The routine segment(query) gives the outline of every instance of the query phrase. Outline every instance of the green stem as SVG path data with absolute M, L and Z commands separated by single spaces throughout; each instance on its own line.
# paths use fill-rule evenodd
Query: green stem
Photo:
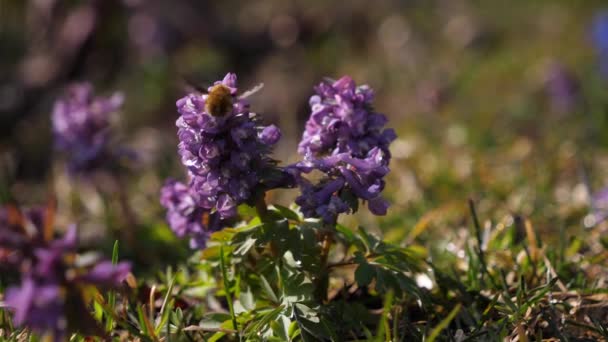
M 256 210 L 262 222 L 264 223 L 268 222 L 269 216 L 267 205 L 265 201 L 265 194 L 262 194 L 258 199 L 255 204 Z
M 325 303 L 328 299 L 329 279 L 330 267 L 328 264 L 328 258 L 331 247 L 333 243 L 333 232 L 335 228 L 335 223 L 333 226 L 328 224 L 324 227 L 325 229 L 319 232 L 318 238 L 321 243 L 320 260 L 320 267 L 321 269 L 319 275 L 314 281 L 315 289 L 315 296 L 320 303 Z
M 112 258 L 112 264 L 115 265 L 118 263 L 118 252 L 119 244 L 118 240 L 116 240 L 113 247 Z M 115 292 L 111 290 L 108 294 L 108 304 L 111 309 L 111 310 L 115 310 L 115 306 L 116 296 Z M 113 328 L 114 321 L 112 316 L 108 316 L 108 318 L 106 322 L 106 330 L 107 332 L 111 332 Z
M 265 200 L 265 194 L 262 194 L 258 199 L 255 204 L 258 215 L 260 219 L 265 225 L 269 225 L 274 224 L 270 218 L 269 212 Z M 269 243 L 269 246 L 271 254 L 274 258 L 278 258 L 279 254 L 278 249 L 274 241 L 271 240 Z
M 225 295 L 228 305 L 229 310 L 232 320 L 233 327 L 236 332 L 237 339 L 240 341 L 241 339 L 238 330 L 237 322 L 235 313 L 234 309 L 232 296 L 230 292 L 230 288 L 228 278 L 225 262 L 224 255 L 224 247 L 223 243 L 220 247 L 220 267 L 222 274 Z

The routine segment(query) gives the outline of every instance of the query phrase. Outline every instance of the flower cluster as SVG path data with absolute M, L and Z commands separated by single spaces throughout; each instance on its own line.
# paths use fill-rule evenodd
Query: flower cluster
M 389 204 L 381 197 L 390 159 L 389 144 L 396 138 L 393 129 L 385 129 L 386 117 L 372 110 L 373 91 L 367 86 L 357 86 L 349 76 L 335 81 L 325 81 L 316 87 L 317 94 L 310 99 L 312 112 L 297 151 L 304 156 L 303 161 L 283 169 L 278 168 L 268 156 L 272 146 L 280 140 L 280 132 L 276 126 L 261 126 L 256 115 L 249 111 L 249 105 L 243 96 L 237 97 L 236 75 L 228 74 L 209 88 L 207 94 L 190 94 L 176 102 L 180 116 L 177 122 L 179 142 L 178 148 L 182 163 L 187 167 L 190 180 L 188 186 L 171 180 L 161 190 L 161 203 L 167 210 L 167 220 L 178 237 L 189 236 L 193 248 L 203 247 L 210 232 L 221 229 L 226 220 L 236 216 L 236 207 L 242 203 L 252 204 L 262 191 L 277 187 L 291 187 L 297 183 L 303 193 L 295 200 L 306 217 L 322 218 L 327 223 L 335 222 L 339 214 L 357 210 L 359 198 L 367 202 L 369 208 L 375 215 L 385 215 Z M 320 171 L 326 175 L 321 182 L 314 184 L 302 175 L 314 170 Z
M 14 311 L 14 322 L 18 325 L 24 325 L 38 332 L 50 332 L 56 341 L 63 341 L 69 332 L 68 307 L 85 307 L 82 295 L 77 295 L 85 286 L 92 285 L 101 288 L 117 288 L 130 271 L 130 264 L 125 262 L 115 265 L 108 261 L 95 261 L 86 265 L 78 262 L 77 253 L 77 229 L 73 224 L 61 239 L 53 239 L 49 214 L 41 209 L 26 210 L 22 212 L 13 207 L 0 209 L 0 250 L 6 257 L 4 266 L 18 271 L 21 277 L 21 285 L 9 287 L 5 294 L 5 304 Z M 80 322 L 87 319 L 80 316 L 77 320 Z
M 109 137 L 110 114 L 120 108 L 123 102 L 123 96 L 119 93 L 115 93 L 110 98 L 94 97 L 92 84 L 87 83 L 79 83 L 71 86 L 67 89 L 66 94 L 55 103 L 52 115 L 52 125 L 56 149 L 68 155 L 68 168 L 72 173 L 77 172 L 87 171 L 97 167 L 109 157 L 108 145 Z
M 277 143 L 281 136 L 280 130 L 274 125 L 262 126 L 257 115 L 249 110 L 249 104 L 244 96 L 237 96 L 238 91 L 235 74 L 230 73 L 210 87 L 207 94 L 191 93 L 177 101 L 176 105 L 180 116 L 176 122 L 179 140 L 178 149 L 183 165 L 187 168 L 190 180 L 188 186 L 172 181 L 168 182 L 162 190 L 161 203 L 168 211 L 167 218 L 171 227 L 178 236 L 190 235 L 192 247 L 202 247 L 209 232 L 220 229 L 224 221 L 236 216 L 238 204 L 254 201 L 258 190 L 276 186 L 277 178 L 267 177 L 277 170 L 273 160 L 268 157 L 272 146 Z
M 224 79 L 209 88 L 209 94 L 191 94 L 177 101 L 178 110 L 181 115 L 177 121 L 179 143 L 178 147 L 183 163 L 188 169 L 192 180 L 190 185 L 197 194 L 197 204 L 204 209 L 217 211 L 223 219 L 236 216 L 236 206 L 251 198 L 255 187 L 262 179 L 259 172 L 273 164 L 267 156 L 271 146 L 277 142 L 280 137 L 280 132 L 276 126 L 263 127 L 259 125 L 257 116 L 249 111 L 249 105 L 245 99 L 237 97 L 236 78 L 235 74 L 227 74 Z M 216 94 L 219 89 L 229 89 L 227 94 Z M 225 109 L 220 112 L 214 111 L 218 104 Z M 220 105 L 224 101 L 228 105 Z
M 389 204 L 379 195 L 384 187 L 383 177 L 389 172 L 388 166 L 390 159 L 389 145 L 396 137 L 394 130 L 383 128 L 387 121 L 385 116 L 372 110 L 373 91 L 367 86 L 357 86 L 350 77 L 345 76 L 334 82 L 325 81 L 316 87 L 317 94 L 311 97 L 310 102 L 312 112 L 298 149 L 299 153 L 304 156 L 304 160 L 295 166 L 301 173 L 308 173 L 314 170 L 322 171 L 326 176 L 319 184 L 313 184 L 302 176 L 297 177 L 302 193 L 296 200 L 306 217 L 318 217 L 329 223 L 334 222 L 339 214 L 357 210 L 357 199 L 368 201 L 368 206 L 371 212 L 377 215 L 385 215 Z
M 161 195 L 160 202 L 167 210 L 166 219 L 176 236 L 181 238 L 190 237 L 190 245 L 192 249 L 204 248 L 210 233 L 222 229 L 222 222 L 218 213 L 213 213 L 197 205 L 197 194 L 189 187 L 183 183 L 172 180 L 168 180 L 161 190 Z
M 345 76 L 335 82 L 325 81 L 316 86 L 316 94 L 311 97 L 309 102 L 312 112 L 306 124 L 302 139 L 298 147 L 298 152 L 305 157 L 320 157 L 331 154 L 347 153 L 356 158 L 365 158 L 370 150 L 374 147 L 378 147 L 385 155 L 389 155 L 388 145 L 395 139 L 395 132 L 391 129 L 384 129 L 387 120 L 384 115 L 374 112 L 371 105 L 374 95 L 373 90 L 366 85 L 357 86 L 349 76 Z

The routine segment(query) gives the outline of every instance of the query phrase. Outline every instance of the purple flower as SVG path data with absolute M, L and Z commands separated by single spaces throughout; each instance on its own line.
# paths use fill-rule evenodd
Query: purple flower
M 321 218 L 328 223 L 335 223 L 338 214 L 350 212 L 351 208 L 339 196 L 339 192 L 344 187 L 345 183 L 344 179 L 338 178 L 319 183 L 314 185 L 304 178 L 300 178 L 299 182 L 302 193 L 295 201 L 299 206 L 305 217 L 317 217 Z
M 259 117 L 249 111 L 249 103 L 242 97 L 237 97 L 236 75 L 228 73 L 222 81 L 218 81 L 210 88 L 208 94 L 190 94 L 177 101 L 177 106 L 180 116 L 177 121 L 179 143 L 178 148 L 182 163 L 189 171 L 190 180 L 189 187 L 193 192 L 187 195 L 181 205 L 188 207 L 188 211 L 169 209 L 170 224 L 178 235 L 186 235 L 186 231 L 205 231 L 193 217 L 200 216 L 199 207 L 205 212 L 218 213 L 221 219 L 228 219 L 236 215 L 236 207 L 240 204 L 251 200 L 257 186 L 269 187 L 275 180 L 264 178 L 274 166 L 274 162 L 268 157 L 272 145 L 276 144 L 280 138 L 280 130 L 275 126 L 260 126 Z M 178 191 L 183 194 L 187 192 L 186 187 Z M 174 193 L 178 190 L 173 185 Z M 165 205 L 168 209 L 173 206 Z
M 312 112 L 306 124 L 304 133 L 297 151 L 306 158 L 314 157 L 315 158 L 338 153 L 349 153 L 356 158 L 364 158 L 373 147 L 379 147 L 389 159 L 390 157 L 388 146 L 395 137 L 395 132 L 391 129 L 383 129 L 387 120 L 385 116 L 372 110 L 373 90 L 366 85 L 359 86 L 347 75 L 336 81 L 324 81 L 316 87 L 316 94 L 311 97 L 309 102 Z
M 379 196 L 369 200 L 368 205 L 369 210 L 375 215 L 377 215 L 381 216 L 386 215 L 389 205 L 389 204 L 386 200 Z
M 608 218 L 608 187 L 603 189 L 592 195 L 591 200 L 591 214 L 593 219 L 592 224 L 594 225 L 600 223 Z
M 65 298 L 65 293 L 58 284 L 53 283 L 47 284 L 40 284 L 30 277 L 26 277 L 22 282 L 20 286 L 9 287 L 6 291 L 5 300 L 8 307 L 14 308 L 13 322 L 19 326 L 26 326 L 37 332 L 52 332 L 55 341 L 63 341 L 66 334 L 67 322 L 64 316 Z
M 121 262 L 115 265 L 110 261 L 101 261 L 92 267 L 92 269 L 87 273 L 79 277 L 76 281 L 91 284 L 104 288 L 115 288 L 120 286 L 120 285 L 126 278 L 130 272 L 131 268 L 131 264 L 128 262 Z
M 190 237 L 190 246 L 194 249 L 204 248 L 209 235 L 213 232 L 222 228 L 222 223 L 218 213 L 211 214 L 208 210 L 204 209 L 198 205 L 197 194 L 189 187 L 179 182 L 172 180 L 168 180 L 161 190 L 161 203 L 167 210 L 167 214 L 166 219 L 176 236 L 181 238 L 186 237 Z M 222 202 L 222 209 L 226 210 L 227 203 Z
M 326 174 L 326 181 L 316 185 L 312 185 L 300 175 L 298 178 L 302 193 L 295 201 L 301 207 L 303 214 L 307 217 L 321 217 L 327 222 L 335 221 L 337 214 L 354 211 L 355 204 L 349 204 L 343 200 L 338 201 L 341 197 L 350 195 L 368 202 L 368 206 L 371 212 L 376 215 L 385 215 L 389 204 L 380 196 L 385 184 L 383 177 L 389 172 L 383 151 L 376 147 L 369 151 L 367 157 L 363 159 L 351 157 L 349 153 L 341 153 L 322 158 L 305 160 L 295 165 L 301 173 L 309 173 L 315 169 Z
M 599 60 L 600 72 L 604 77 L 608 77 L 608 10 L 604 10 L 596 14 L 592 24 L 592 28 L 591 37 L 596 48 Z
M 52 115 L 52 126 L 56 149 L 68 155 L 68 167 L 71 172 L 87 171 L 98 166 L 108 155 L 109 129 L 109 116 L 123 104 L 123 96 L 119 93 L 115 93 L 110 98 L 94 97 L 92 85 L 88 83 L 79 83 L 69 87 L 64 96 L 55 102 Z
M 358 199 L 366 201 L 371 212 L 376 215 L 385 215 L 389 204 L 380 196 L 385 185 L 384 178 L 389 171 L 390 154 L 389 145 L 396 137 L 394 130 L 384 128 L 388 118 L 372 110 L 373 91 L 367 85 L 357 86 L 350 77 L 345 76 L 336 81 L 324 81 L 316 87 L 316 95 L 311 97 L 310 104 L 312 112 L 306 124 L 305 131 L 297 151 L 304 156 L 304 160 L 295 166 L 296 173 L 295 177 L 302 191 L 296 202 L 306 217 L 317 217 L 328 223 L 336 222 L 338 214 L 352 212 L 358 208 Z M 321 172 L 326 176 L 319 184 L 313 184 L 304 178 L 302 173 L 311 173 L 314 169 Z
M 14 206 L 5 206 L 0 208 L 0 252 L 5 251 L 0 254 L 0 267 L 5 266 L 15 266 L 24 260 L 24 258 L 33 258 L 35 249 L 41 247 L 49 247 L 49 242 L 45 240 L 49 234 L 44 231 L 53 226 L 48 221 L 51 215 L 48 215 L 47 209 L 39 207 L 34 208 L 20 209 Z
M 259 135 L 261 141 L 266 144 L 269 145 L 273 145 L 277 143 L 280 139 L 281 137 L 281 132 L 278 127 L 274 125 L 271 125 L 264 128 Z
M 53 239 L 47 230 L 53 226 L 49 216 L 42 210 L 24 210 L 22 214 L 17 208 L 9 208 L 0 209 L 0 238 L 0 249 L 9 255 L 8 261 L 4 266 L 21 277 L 21 285 L 7 288 L 6 303 L 14 312 L 14 320 L 17 325 L 26 326 L 38 332 L 52 332 L 55 341 L 63 341 L 68 331 L 68 321 L 66 307 L 87 307 L 80 292 L 84 286 L 96 286 L 102 288 L 117 288 L 130 270 L 130 263 L 122 263 L 115 265 L 108 261 L 95 261 L 87 268 L 75 263 L 78 237 L 76 226 L 72 225 L 61 238 Z M 80 316 L 77 321 L 69 322 L 72 328 L 87 330 L 87 327 L 79 323 L 87 320 Z
M 578 81 L 574 75 L 562 65 L 555 63 L 550 66 L 545 83 L 545 90 L 550 101 L 552 109 L 557 112 L 567 112 L 574 109 L 579 99 L 579 86 Z

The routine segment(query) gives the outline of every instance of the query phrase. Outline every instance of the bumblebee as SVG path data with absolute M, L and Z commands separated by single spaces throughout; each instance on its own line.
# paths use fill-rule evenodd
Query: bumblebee
M 211 88 L 208 94 L 205 104 L 205 108 L 206 112 L 213 116 L 217 117 L 224 116 L 232 110 L 233 106 L 233 97 L 230 88 L 222 84 L 217 84 Z
M 231 92 L 230 88 L 223 84 L 217 84 L 211 87 L 209 91 L 207 92 L 202 88 L 194 85 L 190 82 L 187 82 L 191 87 L 202 93 L 207 93 L 207 96 L 205 103 L 205 111 L 211 115 L 217 117 L 225 116 L 232 111 L 234 97 Z M 252 89 L 245 92 L 237 98 L 239 99 L 243 99 L 248 97 L 259 91 L 264 85 L 260 84 Z

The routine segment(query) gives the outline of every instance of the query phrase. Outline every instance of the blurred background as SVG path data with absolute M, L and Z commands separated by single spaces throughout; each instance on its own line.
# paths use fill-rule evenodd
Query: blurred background
M 135 175 L 128 184 L 129 201 L 140 212 L 149 206 L 154 214 L 141 221 L 161 220 L 163 213 L 158 207 L 158 190 L 165 176 L 184 177 L 176 154 L 175 101 L 186 93 L 188 82 L 206 86 L 229 72 L 237 72 L 242 91 L 264 82 L 265 88 L 252 97 L 253 110 L 282 129 L 284 136 L 275 156 L 286 163 L 297 160 L 295 149 L 309 111 L 308 102 L 314 86 L 325 76 L 336 78 L 346 74 L 376 89 L 375 109 L 388 115 L 400 138 L 392 145 L 393 159 L 387 194 L 393 205 L 388 216 L 380 219 L 361 215 L 360 223 L 382 228 L 390 241 L 430 240 L 435 235 L 458 237 L 465 228 L 466 198 L 476 198 L 484 226 L 500 229 L 512 225 L 516 216 L 533 217 L 538 230 L 550 238 L 560 232 L 583 232 L 592 194 L 608 183 L 607 116 L 608 56 L 600 38 L 608 39 L 604 1 L 471 1 L 457 0 L 363 1 L 271 0 L 267 1 L 127 0 L 69 1 L 51 0 L 0 0 L 0 161 L 3 189 L 24 204 L 40 203 L 53 194 L 72 206 L 69 182 L 53 166 L 50 114 L 53 102 L 69 82 L 89 79 L 103 96 L 119 90 L 126 94 L 125 106 L 115 118 L 116 138 L 140 155 Z M 95 196 L 80 187 L 78 191 L 91 215 L 63 209 L 67 221 L 95 215 Z

